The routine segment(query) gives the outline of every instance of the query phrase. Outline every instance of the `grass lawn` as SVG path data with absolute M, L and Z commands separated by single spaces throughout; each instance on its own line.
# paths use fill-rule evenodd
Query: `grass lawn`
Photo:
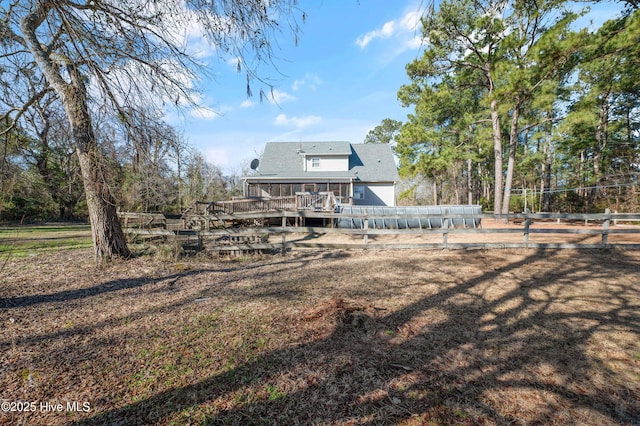
M 19 257 L 32 256 L 44 251 L 55 251 L 69 249 L 87 248 L 92 246 L 90 229 L 90 225 L 78 224 L 53 224 L 49 225 L 0 226 L 0 259 L 8 257 Z
M 428 424 L 547 424 L 638 425 L 640 417 L 640 251 L 598 250 L 339 251 L 296 251 L 284 257 L 268 255 L 230 259 L 196 257 L 170 262 L 151 255 L 96 267 L 90 249 L 72 249 L 58 252 L 40 251 L 29 257 L 12 257 L 0 272 L 0 399 L 8 409 L 0 413 L 0 424 L 83 425 L 115 425 L 314 424 L 318 425 L 379 424 L 419 425 Z

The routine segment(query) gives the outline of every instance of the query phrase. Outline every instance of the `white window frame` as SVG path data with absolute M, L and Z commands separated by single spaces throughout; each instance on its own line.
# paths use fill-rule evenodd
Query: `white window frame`
M 320 168 L 320 158 L 318 157 L 312 157 L 311 160 L 311 168 Z

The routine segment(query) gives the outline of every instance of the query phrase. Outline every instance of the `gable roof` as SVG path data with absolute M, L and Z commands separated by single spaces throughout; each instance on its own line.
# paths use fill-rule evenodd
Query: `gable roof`
M 248 178 L 296 179 L 297 178 L 346 178 L 368 182 L 397 182 L 399 177 L 391 149 L 388 144 L 352 144 L 348 142 L 268 142 L 263 153 L 257 175 Z M 349 171 L 304 171 L 304 157 L 312 155 L 324 155 L 349 156 Z

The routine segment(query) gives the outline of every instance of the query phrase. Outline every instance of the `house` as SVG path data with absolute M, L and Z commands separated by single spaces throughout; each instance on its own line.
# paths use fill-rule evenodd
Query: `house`
M 341 203 L 348 204 L 379 206 L 394 206 L 396 198 L 395 186 L 399 179 L 397 169 L 390 146 L 386 144 L 352 144 L 348 142 L 268 142 L 266 146 L 255 175 L 243 177 L 244 183 L 244 195 L 248 197 L 267 197 L 290 196 L 300 192 L 333 192 Z

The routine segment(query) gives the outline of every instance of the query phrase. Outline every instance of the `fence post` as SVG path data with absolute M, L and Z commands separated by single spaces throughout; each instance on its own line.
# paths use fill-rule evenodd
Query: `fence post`
M 525 248 L 528 248 L 529 230 L 531 220 L 529 216 L 529 210 L 525 208 L 524 211 L 525 216 L 524 229 L 524 240 Z
M 443 229 L 443 248 L 447 250 L 448 244 L 448 234 L 449 224 L 450 220 L 448 216 L 449 210 L 445 208 L 444 212 Z
M 607 208 L 605 211 L 605 215 L 606 215 L 605 219 L 603 223 L 602 238 L 602 246 L 605 248 L 608 242 L 608 234 L 610 222 L 610 216 L 611 214 L 610 209 Z
M 363 227 L 364 229 L 363 244 L 366 245 L 368 244 L 368 237 L 369 221 L 368 217 L 365 217 Z
M 286 233 L 284 232 L 282 232 L 282 252 L 281 252 L 283 257 L 286 256 Z

